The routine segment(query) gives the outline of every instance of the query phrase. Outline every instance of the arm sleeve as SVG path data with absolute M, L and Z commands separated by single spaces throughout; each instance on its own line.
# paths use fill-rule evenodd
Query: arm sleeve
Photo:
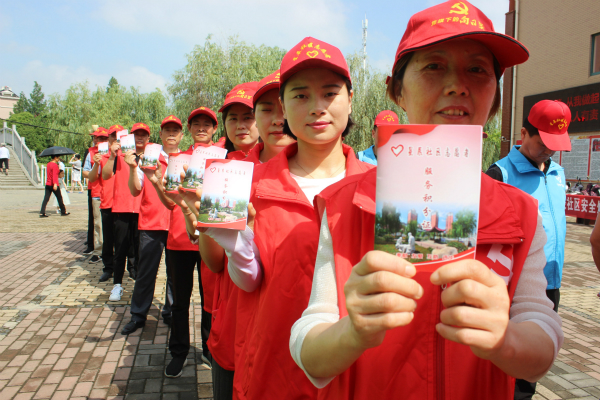
M 499 167 L 495 164 L 492 164 L 485 173 L 486 174 L 493 179 L 494 179 L 500 182 L 503 182 L 503 176 L 501 171 Z
M 546 264 L 546 258 L 544 252 L 544 248 L 547 238 L 542 223 L 542 217 L 538 213 L 538 218 L 536 232 L 515 291 L 510 311 L 510 321 L 517 323 L 528 321 L 538 324 L 552 340 L 554 344 L 554 361 L 564 340 L 564 334 L 562 330 L 562 322 L 560 317 L 553 309 L 553 304 L 546 295 L 547 282 L 543 270 Z
M 92 168 L 90 154 L 88 153 L 85 159 L 83 170 L 88 172 L 92 170 Z
M 308 306 L 300 319 L 296 321 L 292 328 L 289 345 L 292 357 L 297 364 L 305 373 L 310 381 L 318 388 L 322 388 L 331 382 L 334 378 L 314 378 L 308 374 L 302 363 L 301 356 L 302 345 L 308 332 L 316 326 L 325 323 L 334 323 L 340 320 L 338 303 L 333 246 L 331 235 L 328 228 L 326 210 L 324 211 L 321 225 L 318 249 L 310 298 Z
M 252 292 L 259 286 L 262 280 L 263 273 L 261 264 L 259 251 L 254 242 L 254 233 L 247 225 L 245 231 L 236 231 L 227 229 L 213 228 L 208 228 L 205 234 L 215 240 L 224 250 L 228 258 L 228 272 L 233 282 L 241 289 L 247 292 Z

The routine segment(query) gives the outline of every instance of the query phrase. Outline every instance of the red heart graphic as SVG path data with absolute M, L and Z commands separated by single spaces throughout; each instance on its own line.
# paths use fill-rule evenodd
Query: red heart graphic
M 404 149 L 404 146 L 402 145 L 398 145 L 396 146 L 391 148 L 391 149 L 393 153 L 396 157 L 402 153 Z
M 214 173 L 216 169 L 217 168 L 213 167 L 209 169 L 211 170 L 210 171 L 213 173 Z

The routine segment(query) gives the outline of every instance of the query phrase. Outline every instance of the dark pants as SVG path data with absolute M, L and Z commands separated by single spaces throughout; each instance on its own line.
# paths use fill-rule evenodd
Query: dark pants
M 139 260 L 136 280 L 131 300 L 131 307 L 132 321 L 139 322 L 145 322 L 154 297 L 157 274 L 161 259 L 168 235 L 168 231 L 158 230 L 141 230 L 139 233 Z M 169 268 L 167 271 L 167 292 L 165 298 L 165 304 L 162 311 L 163 317 L 171 314 L 171 303 L 169 297 L 169 292 L 172 286 Z
M 536 391 L 536 386 L 537 382 L 531 382 L 520 379 L 516 379 L 515 387 L 514 400 L 528 400 L 532 398 Z M 558 313 L 558 309 L 560 298 L 560 289 L 551 289 L 546 291 L 547 297 L 553 302 L 554 306 L 554 311 Z
M 103 242 L 102 251 L 102 255 L 101 253 L 103 264 L 104 264 L 103 271 L 108 273 L 113 274 L 114 270 L 113 264 L 114 252 L 114 220 L 112 211 L 109 207 L 109 209 L 100 209 L 102 221 Z
M 3 167 L 4 170 L 9 169 L 9 160 L 5 158 L 0 158 L 0 169 L 2 169 Z
M 47 204 L 50 198 L 52 193 L 54 193 L 60 208 L 62 214 L 65 214 L 66 212 L 65 206 L 64 206 L 60 189 L 59 185 L 57 185 L 57 189 L 54 190 L 52 185 L 45 185 L 45 194 L 41 208 L 40 214 L 45 214 Z M 93 245 L 93 239 L 92 242 Z
M 211 374 L 212 372 L 213 390 L 213 396 L 214 400 L 232 400 L 233 389 L 234 371 L 230 371 L 223 368 L 213 359 L 212 362 L 212 367 Z
M 87 240 L 87 250 L 89 251 L 94 250 L 94 221 L 93 210 L 91 190 L 88 189 L 87 193 L 88 195 L 88 217 Z
M 186 357 L 189 351 L 190 346 L 189 337 L 189 309 L 193 285 L 193 275 L 194 269 L 198 270 L 199 287 L 202 304 L 204 304 L 204 295 L 201 281 L 200 266 L 201 259 L 198 251 L 184 251 L 167 249 L 166 254 L 166 262 L 172 276 L 173 286 L 172 321 L 169 349 L 173 357 Z M 206 356 L 208 353 L 207 343 L 210 324 L 207 329 L 201 329 L 201 336 L 203 352 Z M 202 323 L 204 328 L 205 320 L 210 321 L 210 314 L 202 312 Z M 209 314 L 206 318 L 204 314 Z
M 122 284 L 123 277 L 127 258 L 132 262 L 128 264 L 128 269 L 131 275 L 132 269 L 136 269 L 139 258 L 138 248 L 139 244 L 138 217 L 138 213 L 113 213 L 114 223 L 114 240 L 115 252 L 113 260 L 114 278 L 114 284 Z

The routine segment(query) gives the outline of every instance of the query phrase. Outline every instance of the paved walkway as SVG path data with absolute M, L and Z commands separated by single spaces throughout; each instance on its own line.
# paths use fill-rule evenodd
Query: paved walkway
M 127 279 L 124 283 L 125 292 L 121 302 L 107 303 L 112 283 L 98 283 L 101 272 L 100 264 L 90 264 L 81 256 L 87 220 L 87 197 L 72 193 L 69 217 L 52 214 L 46 219 L 37 218 L 43 191 L 1 191 L 0 194 L 0 309 L 0 400 L 16 399 L 207 399 L 212 397 L 211 373 L 200 365 L 200 326 L 201 308 L 198 290 L 195 290 L 190 312 L 192 350 L 182 378 L 172 380 L 164 378 L 162 373 L 169 356 L 166 346 L 169 330 L 158 317 L 164 298 L 165 268 L 161 265 L 154 303 L 145 328 L 125 338 L 119 332 L 129 320 L 129 303 L 134 281 Z M 590 227 L 568 223 L 566 261 L 559 313 L 563 320 L 565 343 L 552 369 L 539 383 L 535 399 L 598 399 L 600 395 L 600 306 L 600 274 L 594 266 L 589 245 Z

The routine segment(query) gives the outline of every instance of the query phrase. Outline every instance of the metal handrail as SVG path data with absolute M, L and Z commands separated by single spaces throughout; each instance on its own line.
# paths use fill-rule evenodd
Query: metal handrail
M 0 137 L 2 138 L 1 142 L 11 145 L 15 154 L 17 155 L 17 160 L 22 167 L 26 176 L 33 185 L 39 187 L 42 183 L 39 172 L 37 162 L 35 151 L 30 150 L 25 143 L 25 138 L 22 138 L 18 133 L 15 125 L 13 123 L 12 128 L 7 128 L 7 122 L 4 120 L 2 131 Z

